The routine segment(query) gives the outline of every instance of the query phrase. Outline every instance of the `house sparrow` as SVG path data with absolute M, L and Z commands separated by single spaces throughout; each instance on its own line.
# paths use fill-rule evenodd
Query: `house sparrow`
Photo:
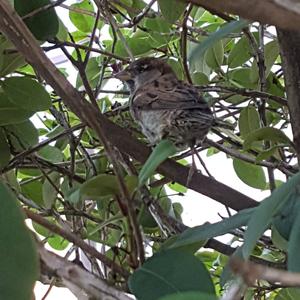
M 158 143 L 163 139 L 168 139 L 172 141 L 178 150 L 183 150 L 188 147 L 192 147 L 202 142 L 209 130 L 215 123 L 215 119 L 207 103 L 195 87 L 178 79 L 171 67 L 162 59 L 146 57 L 133 62 L 124 70 L 114 76 L 121 81 L 125 82 L 130 91 L 130 112 L 135 121 L 141 126 L 143 133 L 153 146 Z

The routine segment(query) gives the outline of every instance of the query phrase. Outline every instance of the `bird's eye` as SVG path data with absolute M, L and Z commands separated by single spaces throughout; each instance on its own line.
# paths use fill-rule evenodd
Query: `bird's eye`
M 137 66 L 137 69 L 138 73 L 141 73 L 149 69 L 149 65 L 147 64 L 144 64 Z
M 141 69 L 146 70 L 150 67 L 149 66 L 148 64 L 145 64 L 141 66 Z

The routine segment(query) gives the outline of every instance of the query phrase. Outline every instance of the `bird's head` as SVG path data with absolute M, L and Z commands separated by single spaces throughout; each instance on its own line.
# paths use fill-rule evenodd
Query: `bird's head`
M 130 64 L 127 68 L 122 71 L 118 72 L 114 77 L 126 83 L 131 92 L 135 91 L 138 88 L 146 84 L 155 80 L 164 75 L 169 74 L 175 74 L 170 66 L 163 59 L 148 57 L 146 58 L 142 58 L 135 61 Z

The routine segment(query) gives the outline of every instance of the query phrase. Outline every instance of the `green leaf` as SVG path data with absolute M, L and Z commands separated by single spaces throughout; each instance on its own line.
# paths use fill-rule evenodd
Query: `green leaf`
M 296 300 L 300 299 L 300 289 L 298 288 L 282 288 L 278 293 L 274 299 L 275 300 Z
M 172 242 L 173 243 L 168 243 L 167 249 L 171 249 L 186 246 L 215 237 L 223 235 L 234 229 L 238 228 L 247 224 L 255 209 L 251 208 L 252 209 L 246 209 L 239 212 L 233 216 L 216 223 L 212 224 L 207 223 L 202 225 L 187 229 L 181 234 L 176 237 Z
M 247 136 L 244 142 L 244 149 L 247 150 L 251 148 L 252 144 L 256 141 L 269 141 L 286 144 L 288 145 L 292 145 L 292 143 L 290 139 L 286 136 L 284 132 L 276 128 L 270 127 L 264 127 L 254 131 L 247 135 Z
M 283 238 L 287 240 L 289 240 L 291 231 L 296 218 L 297 218 L 298 212 L 300 208 L 300 205 L 297 197 L 293 196 L 298 196 L 294 193 L 292 198 L 292 195 L 288 201 L 287 201 L 285 205 L 278 213 L 274 218 L 272 224 Z
M 250 255 L 255 246 L 256 242 L 259 238 L 269 226 L 276 215 L 286 204 L 297 191 L 299 183 L 300 177 L 300 173 L 298 173 L 290 178 L 287 182 L 276 189 L 272 194 L 272 195 L 263 200 L 253 214 L 248 224 L 248 227 L 245 233 L 244 240 L 244 244 L 242 248 L 243 256 L 246 260 Z
M 173 23 L 179 19 L 183 13 L 187 5 L 186 3 L 179 1 L 178 0 L 175 4 L 173 0 L 158 0 L 158 2 L 161 12 L 164 17 L 168 22 Z
M 43 202 L 45 206 L 47 209 L 51 209 L 54 204 L 55 204 L 55 200 L 57 199 L 58 191 L 60 188 L 60 180 L 61 176 L 59 173 L 55 172 L 48 175 L 50 181 L 47 179 L 45 179 L 45 183 L 44 181 L 42 189 Z
M 266 160 L 277 153 L 278 153 L 277 149 L 286 145 L 283 144 L 278 144 L 280 145 L 275 145 L 267 149 L 262 151 L 257 155 L 256 160 L 257 162 L 261 161 Z M 280 159 L 282 158 L 277 157 Z
M 288 262 L 287 267 L 288 265 L 288 270 L 292 272 L 300 272 L 299 248 L 300 246 L 300 209 L 299 211 L 300 206 L 298 204 L 297 209 L 298 207 L 297 212 L 293 222 L 289 238 L 287 253 L 288 251 Z M 295 201 L 299 202 L 300 200 L 299 194 L 295 195 L 297 200 Z
M 246 184 L 254 188 L 260 189 L 264 189 L 266 186 L 266 179 L 265 174 L 262 167 L 237 159 L 233 159 L 233 166 L 236 173 L 239 178 Z
M 1 298 L 8 300 L 22 299 L 23 300 L 31 300 L 33 296 L 33 289 L 35 281 L 38 279 L 38 272 L 39 268 L 38 263 L 38 257 L 34 242 L 30 232 L 25 225 L 24 216 L 19 207 L 17 200 L 4 184 L 0 182 L 0 196 L 1 200 L 0 219 L 0 284 Z
M 139 186 L 143 185 L 147 180 L 150 176 L 152 176 L 156 168 L 165 160 L 170 156 L 175 154 L 177 151 L 175 147 L 171 141 L 167 140 L 162 140 L 154 149 L 145 163 L 141 170 L 139 174 Z
M 244 35 L 234 46 L 230 52 L 228 58 L 228 66 L 231 68 L 235 68 L 240 66 L 251 58 L 252 55 L 249 43 L 249 40 Z
M 33 124 L 30 120 L 27 120 L 21 123 L 10 125 L 5 126 L 5 129 L 9 140 L 11 145 L 15 151 L 23 151 L 37 144 L 39 140 L 39 135 L 37 130 Z
M 10 152 L 10 147 L 7 140 L 6 135 L 1 127 L 0 128 L 0 154 L 1 152 L 0 159 L 0 169 L 6 166 L 10 160 L 11 155 Z
M 148 34 L 144 32 L 137 31 L 136 33 L 135 33 L 131 36 L 126 38 L 127 43 L 133 54 L 134 55 L 140 55 L 148 53 L 152 48 L 151 41 Z M 125 48 L 123 43 L 119 40 L 118 40 L 115 47 L 115 54 L 116 54 L 123 57 L 128 57 L 128 54 Z
M 175 182 L 174 183 L 170 183 L 169 182 L 168 187 L 171 189 L 179 193 L 185 193 L 187 192 L 187 188 L 186 187 L 179 184 Z
M 10 188 L 16 190 L 14 191 L 20 192 L 21 190 L 19 182 L 14 169 L 11 170 L 6 172 L 1 176 L 3 180 Z
M 241 137 L 245 137 L 250 133 L 254 131 L 259 128 L 260 128 L 260 118 L 258 113 L 255 107 L 251 105 L 249 105 L 241 110 L 240 116 L 239 119 L 239 128 Z
M 219 300 L 217 299 L 219 298 L 212 294 L 197 292 L 184 292 L 182 293 L 169 295 L 161 298 L 158 299 L 160 300 Z
M 207 65 L 214 70 L 218 70 L 222 64 L 224 57 L 224 49 L 222 41 L 217 41 L 213 46 L 206 51 L 205 56 L 205 60 Z
M 246 67 L 245 68 L 241 68 L 235 69 L 229 72 L 228 71 L 229 82 L 235 86 L 239 87 L 240 88 L 245 88 L 256 89 L 258 83 L 256 82 L 251 82 L 250 79 L 251 73 L 251 69 Z
M 47 110 L 51 105 L 51 99 L 49 95 L 41 84 L 34 80 L 26 77 L 10 77 L 6 78 L 2 84 L 2 88 L 9 99 L 13 104 L 17 106 L 21 109 L 32 111 L 40 111 Z
M 137 269 L 129 279 L 129 287 L 132 293 L 140 300 L 155 300 L 167 295 L 183 292 L 192 291 L 197 291 L 210 294 L 215 295 L 214 287 L 211 279 L 209 273 L 202 262 L 195 257 L 195 256 L 184 251 L 174 250 L 159 252 L 149 259 L 138 269 Z
M 35 113 L 33 112 L 28 110 L 24 110 L 19 107 L 10 101 L 9 100 L 6 94 L 0 92 L 0 126 L 19 123 L 23 122 L 33 115 Z
M 154 18 L 146 18 L 145 21 L 145 25 L 147 28 L 149 30 L 160 33 L 160 34 L 165 33 L 170 33 L 171 29 L 171 24 L 169 23 L 164 19 L 160 17 L 156 17 Z
M 205 85 L 210 83 L 209 79 L 207 75 L 201 72 L 196 72 L 192 74 L 192 79 L 194 84 L 199 85 Z
M 264 53 L 265 55 L 265 77 L 268 77 L 269 74 L 271 69 L 279 54 L 279 50 L 278 41 L 274 40 L 265 45 Z M 250 81 L 253 82 L 258 82 L 259 78 L 259 73 L 257 63 L 255 59 L 252 64 L 251 69 Z
M 64 160 L 64 156 L 61 150 L 53 146 L 47 145 L 45 146 L 37 152 L 39 156 L 40 156 L 46 160 L 51 161 L 49 162 L 56 163 L 61 162 Z
M 43 185 L 40 180 L 33 180 L 35 181 L 30 181 L 25 184 L 21 182 L 21 190 L 24 195 L 29 199 L 30 199 L 40 206 L 44 206 L 43 197 L 42 193 Z
M 80 191 L 81 195 L 88 198 L 96 199 L 100 199 L 103 197 L 114 195 L 118 194 L 120 192 L 117 177 L 114 175 L 104 174 L 100 174 L 88 180 L 81 186 Z M 124 179 L 126 185 L 130 194 L 133 192 L 137 186 L 137 176 L 126 176 Z
M 58 39 L 61 41 L 67 41 L 68 37 L 68 30 L 67 28 L 61 20 L 59 18 L 59 29 L 57 34 L 56 37 Z
M 52 9 L 43 10 L 33 16 L 29 18 L 25 19 L 25 23 L 29 29 L 38 40 L 44 41 L 48 39 L 54 38 L 58 32 L 59 26 L 58 18 L 54 8 L 50 8 Z M 37 9 L 47 5 L 51 4 L 50 0 L 14 0 L 14 7 L 15 9 L 21 17 L 25 16 L 31 12 Z
M 203 56 L 206 51 L 213 46 L 216 42 L 221 40 L 221 39 L 226 37 L 229 34 L 240 31 L 242 28 L 246 27 L 249 23 L 250 22 L 244 20 L 240 20 L 238 21 L 233 21 L 223 26 L 217 31 L 212 34 L 207 38 L 200 44 L 194 48 L 190 54 L 189 59 L 190 63 L 193 63 L 193 61 L 199 59 L 199 57 Z
M 58 235 L 52 235 L 51 237 L 47 238 L 47 241 L 50 246 L 54 249 L 60 251 L 64 250 L 68 247 L 69 243 L 68 240 L 67 240 L 62 237 Z
M 20 54 L 15 48 L 13 44 L 13 43 L 8 40 L 3 36 L 0 36 L 0 77 L 3 77 L 11 73 L 19 67 L 20 67 L 26 64 L 26 62 L 23 55 Z M 7 51 L 8 49 L 11 50 L 16 50 L 14 51 Z
M 185 79 L 184 78 L 184 74 L 183 76 L 184 73 L 183 71 L 182 64 L 180 62 L 180 61 L 172 59 L 168 59 L 167 61 L 168 65 L 170 65 L 173 70 L 178 78 L 181 80 Z
M 288 244 L 287 240 L 282 236 L 275 226 L 272 226 L 272 230 L 271 235 L 272 242 L 274 245 L 276 247 L 283 251 L 287 252 Z
M 95 88 L 99 81 L 101 70 L 99 59 L 99 57 L 93 57 L 89 59 L 89 60 L 86 67 L 86 75 L 90 85 L 91 85 L 92 88 Z M 77 88 L 81 88 L 83 85 L 82 80 L 79 74 L 78 74 L 76 82 L 76 86 Z
M 74 25 L 77 29 L 83 32 L 90 33 L 92 30 L 94 26 L 95 21 L 95 17 L 92 16 L 81 12 L 80 11 L 81 10 L 90 12 L 92 15 L 94 12 L 93 4 L 89 1 L 85 0 L 82 1 L 78 3 L 75 3 L 71 5 L 71 9 L 75 9 L 69 11 L 69 15 L 70 19 Z M 79 10 L 79 11 L 74 11 L 75 10 Z

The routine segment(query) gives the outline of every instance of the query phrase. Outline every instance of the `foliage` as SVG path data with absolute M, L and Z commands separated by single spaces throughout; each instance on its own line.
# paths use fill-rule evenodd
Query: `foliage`
M 300 272 L 298 253 L 299 245 L 299 176 L 296 164 L 297 152 L 291 138 L 291 122 L 285 97 L 285 87 L 278 41 L 271 28 L 234 17 L 219 16 L 201 7 L 173 0 L 73 1 L 69 7 L 69 19 L 59 18 L 56 13 L 64 4 L 43 0 L 28 1 L 14 0 L 14 7 L 47 55 L 53 57 L 52 50 L 60 49 L 68 61 L 68 68 L 55 70 L 73 82 L 83 98 L 106 117 L 126 130 L 136 140 L 148 144 L 130 116 L 127 104 L 129 92 L 111 77 L 124 67 L 132 57 L 154 56 L 165 57 L 180 79 L 193 82 L 209 102 L 216 116 L 231 124 L 233 128 L 212 132 L 197 150 L 212 157 L 221 151 L 226 153 L 240 181 L 252 188 L 274 192 L 257 207 L 239 203 L 241 211 L 216 223 L 189 228 L 182 224 L 182 205 L 175 202 L 171 196 L 175 192 L 180 195 L 187 193 L 188 188 L 199 191 L 198 185 L 204 185 L 211 198 L 233 208 L 234 194 L 224 193 L 224 185 L 199 173 L 189 186 L 185 157 L 190 155 L 188 151 L 172 158 L 173 162 L 164 163 L 167 157 L 175 154 L 174 146 L 164 139 L 145 160 L 145 148 L 136 142 L 136 149 L 128 149 L 125 144 L 118 149 L 102 138 L 114 134 L 116 139 L 122 139 L 121 131 L 107 131 L 103 126 L 104 136 L 98 136 L 99 131 L 86 126 L 87 119 L 83 120 L 65 104 L 65 100 L 40 73 L 36 64 L 25 59 L 9 36 L 0 35 L 0 167 L 1 171 L 0 194 L 1 203 L 0 220 L 0 269 L 2 276 L 0 292 L 7 299 L 31 299 L 32 286 L 38 275 L 37 251 L 30 232 L 24 224 L 24 215 L 20 210 L 30 211 L 34 231 L 53 249 L 62 250 L 74 243 L 74 249 L 81 248 L 89 258 L 93 266 L 90 271 L 126 293 L 126 285 L 138 299 L 217 299 L 224 293 L 223 284 L 228 285 L 237 278 L 231 272 L 227 257 L 232 254 L 248 259 L 254 256 L 262 263 L 277 267 L 287 261 L 287 271 Z M 257 285 L 245 289 L 245 299 L 298 299 L 299 290 L 260 280 Z M 103 249 L 99 254 L 79 243 L 83 240 L 92 241 Z M 229 233 L 232 237 L 229 245 L 217 242 L 213 238 Z M 279 171 L 287 177 L 286 184 L 280 181 Z M 80 261 L 79 251 L 75 251 L 76 261 Z M 236 243 L 243 246 L 237 252 Z M 159 177 L 157 170 L 166 177 Z M 204 246 L 212 249 L 204 252 Z M 248 197 L 240 195 L 252 203 Z M 70 231 L 76 234 L 74 239 Z

